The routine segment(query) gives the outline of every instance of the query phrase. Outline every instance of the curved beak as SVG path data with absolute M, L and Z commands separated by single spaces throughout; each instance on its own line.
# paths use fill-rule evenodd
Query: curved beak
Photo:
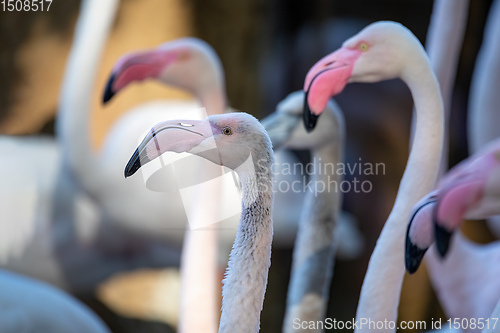
M 142 81 L 146 79 L 158 77 L 166 66 L 177 59 L 178 55 L 170 51 L 155 49 L 155 50 L 133 53 L 122 57 L 118 60 L 107 82 L 103 96 L 103 103 L 108 102 L 117 92 L 125 87 L 132 82 L 137 81 Z
M 213 133 L 211 123 L 206 119 L 202 120 L 173 120 L 162 122 L 154 126 L 135 151 L 127 164 L 124 174 L 126 179 L 135 174 L 140 167 L 150 162 L 168 151 L 180 153 L 183 152 L 189 152 L 194 148 L 201 144 L 205 140 L 209 138 L 213 138 Z M 215 142 L 213 147 L 215 149 Z
M 304 109 L 304 123 L 306 128 L 309 132 L 313 130 L 316 124 L 318 117 L 325 108 L 330 98 L 340 93 L 344 88 L 352 74 L 355 63 L 363 51 L 346 48 L 341 48 L 318 61 L 309 71 L 304 82 L 304 90 L 306 94 Z
M 424 255 L 426 252 L 432 241 L 432 231 L 430 226 L 432 217 L 432 213 L 436 200 L 435 196 L 431 196 L 421 201 L 416 207 L 411 217 L 407 228 L 405 244 L 405 267 L 409 274 L 412 274 L 416 272 L 420 265 Z M 427 236 L 428 240 L 427 239 L 428 244 L 425 242 L 414 240 L 412 237 L 418 232 L 423 233 L 427 235 L 420 235 L 421 239 Z
M 296 127 L 300 122 L 300 117 L 292 115 L 277 111 L 269 115 L 260 122 L 264 127 L 268 133 L 273 145 L 273 149 L 277 150 L 281 148 L 286 142 Z

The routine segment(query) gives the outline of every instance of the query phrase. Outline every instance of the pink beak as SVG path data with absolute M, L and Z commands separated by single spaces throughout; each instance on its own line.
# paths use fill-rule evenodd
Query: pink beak
M 124 56 L 118 60 L 107 83 L 103 98 L 103 103 L 105 103 L 111 99 L 117 92 L 125 87 L 132 82 L 137 81 L 142 81 L 149 78 L 157 78 L 167 65 L 177 60 L 178 55 L 172 52 L 159 49 L 154 49 L 156 50 L 135 53 Z
M 154 126 L 141 143 L 130 159 L 125 169 L 125 177 L 131 177 L 142 166 L 150 162 L 168 151 L 180 153 L 183 152 L 188 152 L 206 139 L 213 136 L 214 130 L 207 118 L 203 120 L 173 120 L 162 122 Z
M 355 63 L 363 51 L 346 48 L 342 48 L 326 56 L 319 61 L 311 68 L 306 76 L 304 87 L 306 94 L 304 113 L 304 120 L 306 128 L 309 132 L 314 128 L 318 117 L 325 108 L 330 98 L 338 94 L 343 90 L 352 74 Z

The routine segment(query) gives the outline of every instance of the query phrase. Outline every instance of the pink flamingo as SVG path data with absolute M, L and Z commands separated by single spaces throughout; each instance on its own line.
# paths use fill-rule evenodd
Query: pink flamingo
M 273 229 L 272 222 L 273 195 L 271 166 L 274 160 L 271 141 L 262 125 L 253 117 L 244 113 L 231 113 L 223 115 L 213 115 L 199 121 L 185 120 L 165 121 L 154 126 L 134 153 L 125 169 L 125 177 L 130 177 L 141 167 L 167 151 L 186 152 L 200 156 L 216 164 L 225 166 L 236 171 L 241 179 L 243 209 L 240 222 L 231 253 L 223 288 L 222 314 L 220 321 L 219 332 L 258 332 L 260 325 L 260 313 L 262 309 L 270 262 Z
M 437 251 L 432 251 L 425 257 L 431 280 L 441 304 L 447 316 L 451 318 L 486 318 L 500 298 L 500 290 L 497 286 L 496 280 L 500 272 L 491 262 L 499 261 L 498 243 L 482 246 L 468 240 L 459 232 L 453 239 L 453 245 L 445 260 L 439 260 Z M 433 244 L 434 240 L 432 221 L 433 215 L 441 188 L 440 184 L 437 190 L 432 192 L 421 200 L 415 207 L 407 232 L 405 265 L 410 274 L 414 273 L 418 268 L 427 248 Z M 452 6 L 460 8 L 467 6 L 467 2 L 459 1 L 446 4 L 453 10 L 443 11 L 443 5 L 435 4 L 442 10 L 435 14 L 437 19 L 443 22 L 452 21 L 458 29 L 449 31 L 447 36 L 441 36 L 442 43 L 434 43 L 435 50 L 432 54 L 438 59 L 445 54 L 458 54 L 459 44 L 448 45 L 449 40 L 456 40 L 457 36 L 463 37 L 462 33 L 465 26 L 465 18 L 458 19 L 452 14 L 458 10 Z M 456 69 L 445 63 L 437 61 L 431 55 L 431 60 L 441 73 L 446 72 L 442 67 L 448 68 L 448 75 L 453 77 Z M 452 80 L 444 78 L 442 85 L 443 91 L 451 91 Z M 457 170 L 450 171 L 451 177 L 460 177 L 462 166 L 457 166 Z M 441 250 L 446 250 L 449 238 L 446 231 L 440 235 L 445 235 L 445 245 L 440 247 Z M 442 182 L 449 182 L 448 177 Z M 493 33 L 488 28 L 488 34 Z M 439 35 L 439 31 L 434 31 L 434 33 Z M 444 164 L 447 159 L 443 157 Z M 455 63 L 452 58 L 450 62 Z M 445 104 L 449 103 L 448 99 Z
M 482 146 L 500 136 L 500 131 L 497 125 L 500 123 L 500 113 L 497 108 L 500 103 L 500 96 L 497 89 L 500 84 L 500 62 L 497 57 L 500 51 L 500 42 L 498 37 L 500 33 L 500 1 L 494 1 L 491 7 L 485 27 L 483 42 L 479 53 L 476 60 L 475 67 L 471 83 L 468 111 L 468 118 L 469 148 L 472 153 L 477 152 Z M 493 231 L 496 236 L 500 238 L 500 216 L 492 216 L 487 220 L 489 228 Z
M 414 139 L 407 166 L 402 179 L 393 209 L 382 231 L 371 257 L 362 288 L 356 318 L 369 318 L 374 322 L 386 320 L 395 324 L 400 292 L 404 274 L 404 240 L 406 221 L 414 204 L 433 188 L 438 172 L 443 140 L 444 115 L 442 101 L 437 80 L 432 71 L 426 54 L 422 46 L 411 32 L 401 25 L 393 22 L 378 22 L 370 25 L 344 43 L 341 49 L 323 58 L 313 66 L 307 75 L 304 86 L 307 95 L 304 113 L 305 126 L 310 130 L 314 128 L 318 117 L 326 105 L 330 97 L 340 93 L 348 82 L 372 82 L 395 78 L 401 78 L 409 87 L 413 97 L 417 114 L 417 120 Z M 390 332 L 394 331 L 396 327 L 386 327 L 379 331 Z M 357 331 L 370 329 L 366 326 L 357 328 Z
M 490 314 L 500 298 L 500 284 L 487 281 L 497 281 L 500 273 L 500 266 L 493 263 L 500 261 L 499 241 L 486 245 L 475 244 L 459 233 L 453 238 L 453 245 L 449 252 L 444 260 L 434 259 L 435 254 L 431 253 L 426 256 L 432 282 L 447 316 L 451 318 L 487 318 Z M 412 273 L 416 271 L 426 251 L 434 242 L 434 232 L 433 220 L 436 213 L 440 209 L 440 216 L 449 219 L 450 217 L 457 218 L 457 211 L 468 215 L 467 208 L 470 202 L 461 200 L 451 206 L 449 201 L 453 199 L 453 193 L 443 193 L 445 187 L 439 186 L 437 190 L 432 192 L 419 201 L 414 209 L 407 232 L 405 264 L 408 272 Z M 466 184 L 470 174 L 465 169 L 463 174 L 458 171 L 456 181 L 457 189 L 446 187 L 446 188 L 457 193 L 461 191 L 461 184 L 460 174 L 465 175 L 464 180 Z M 439 203 L 443 196 L 447 196 L 448 205 L 445 210 Z M 446 176 L 442 183 L 446 182 L 447 186 L 453 186 Z M 452 173 L 458 170 L 452 168 Z

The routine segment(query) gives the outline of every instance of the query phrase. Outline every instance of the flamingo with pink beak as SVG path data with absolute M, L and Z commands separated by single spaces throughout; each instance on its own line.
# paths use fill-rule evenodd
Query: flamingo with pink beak
M 314 129 L 318 117 L 326 105 L 330 97 L 341 92 L 348 82 L 373 82 L 396 78 L 402 79 L 408 86 L 414 99 L 417 116 L 414 139 L 407 165 L 402 179 L 393 209 L 383 229 L 372 254 L 362 288 L 357 313 L 357 320 L 369 318 L 373 321 L 391 322 L 395 325 L 400 294 L 404 273 L 404 237 L 410 212 L 415 203 L 433 188 L 437 177 L 443 141 L 444 123 L 443 105 L 439 87 L 425 51 L 416 37 L 407 29 L 401 25 L 393 22 L 377 22 L 368 26 L 359 33 L 346 41 L 339 50 L 325 57 L 316 63 L 307 74 L 304 86 L 307 95 L 304 111 L 305 126 L 310 130 Z M 394 332 L 396 327 L 386 327 L 378 332 Z M 370 330 L 368 325 L 359 328 L 355 331 Z
M 435 290 L 447 316 L 451 318 L 487 318 L 500 298 L 500 285 L 498 281 L 500 266 L 495 264 L 500 261 L 500 241 L 485 245 L 473 243 L 458 231 L 450 240 L 450 230 L 455 232 L 464 218 L 473 219 L 480 219 L 500 212 L 500 140 L 496 140 L 486 148 L 455 167 L 446 175 L 436 189 L 418 202 L 413 211 L 407 230 L 405 252 L 406 250 L 405 262 L 407 271 L 412 274 L 417 270 L 427 249 L 436 241 L 439 255 L 447 255 L 443 260 L 437 260 L 428 255 L 426 263 L 429 269 Z M 447 248 L 452 245 L 449 252 Z
M 134 82 L 139 82 L 149 79 L 158 80 L 165 84 L 188 91 L 197 97 L 206 109 L 208 114 L 218 114 L 227 110 L 227 100 L 225 94 L 225 87 L 224 72 L 217 54 L 206 42 L 196 38 L 188 37 L 165 43 L 154 49 L 132 53 L 122 57 L 114 66 L 103 96 L 103 102 L 105 103 L 112 99 L 115 94 Z
M 438 185 L 437 189 L 426 196 L 416 205 L 408 226 L 406 241 L 406 268 L 411 274 L 417 270 L 426 251 L 435 241 L 440 256 L 444 258 L 449 249 L 452 233 L 458 229 L 464 219 L 483 219 L 500 213 L 500 139 L 497 139 L 475 154 L 451 169 Z

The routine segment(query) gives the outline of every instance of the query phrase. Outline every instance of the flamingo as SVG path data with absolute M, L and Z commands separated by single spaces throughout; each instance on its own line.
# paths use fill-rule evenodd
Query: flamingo
M 471 152 L 477 152 L 482 146 L 500 136 L 500 132 L 496 124 L 500 123 L 500 112 L 498 112 L 499 98 L 496 87 L 500 84 L 499 80 L 500 74 L 500 63 L 497 56 L 500 49 L 500 43 L 497 38 L 500 31 L 500 5 L 499 1 L 494 1 L 491 6 L 486 24 L 482 46 L 477 57 L 471 83 L 470 94 L 468 109 L 469 109 L 468 118 L 469 148 Z M 489 227 L 497 237 L 500 237 L 500 216 L 491 216 L 487 221 Z
M 173 120 L 160 123 L 154 126 L 133 154 L 125 169 L 125 177 L 130 177 L 141 167 L 157 158 L 165 151 L 186 152 L 200 156 L 218 165 L 223 165 L 234 170 L 239 175 L 242 189 L 242 214 L 235 241 L 231 252 L 223 288 L 222 312 L 220 321 L 219 332 L 258 332 L 260 325 L 260 313 L 262 309 L 270 262 L 273 228 L 272 224 L 273 192 L 271 167 L 274 159 L 271 142 L 264 128 L 254 117 L 244 113 L 230 113 L 222 115 L 212 115 L 202 120 Z
M 340 217 L 341 195 L 334 189 L 318 192 L 315 196 L 313 192 L 307 192 L 304 199 L 306 201 L 302 210 L 294 251 L 292 271 L 288 292 L 287 307 L 283 327 L 284 332 L 296 331 L 293 324 L 295 318 L 310 321 L 324 320 L 328 301 L 335 254 L 344 238 L 354 246 L 353 250 L 358 254 L 361 250 L 362 244 L 361 235 L 347 220 Z M 301 149 L 311 149 L 316 170 L 311 176 L 312 183 L 322 182 L 327 185 L 333 181 L 340 182 L 340 176 L 336 174 L 328 174 L 320 171 L 322 166 L 330 164 L 336 165 L 342 161 L 342 156 L 344 132 L 344 120 L 340 109 L 336 103 L 328 103 L 323 121 L 319 124 L 317 130 L 308 135 L 305 129 L 300 123 L 304 100 L 303 90 L 289 94 L 277 107 L 277 111 L 261 121 L 268 132 L 275 150 L 282 148 Z M 341 225 L 352 230 L 352 235 L 341 235 L 342 229 Z
M 0 136 L 0 148 L 3 158 L 0 167 L 2 178 L 0 209 L 0 263 L 2 268 L 41 279 L 66 290 L 78 293 L 90 292 L 101 281 L 115 272 L 147 266 L 166 266 L 178 262 L 178 250 L 154 240 L 139 236 L 110 223 L 110 218 L 99 208 L 94 199 L 79 187 L 70 169 L 63 162 L 65 157 L 57 141 L 44 136 L 22 137 Z M 117 1 L 110 1 L 101 7 L 100 1 L 84 1 L 82 5 L 76 36 L 76 44 L 86 41 L 92 40 L 92 33 L 108 29 L 116 12 Z M 92 20 L 93 30 L 87 30 L 88 20 Z
M 431 280 L 446 315 L 451 318 L 487 318 L 500 298 L 500 289 L 497 285 L 497 277 L 500 272 L 492 262 L 498 261 L 500 254 L 498 242 L 484 246 L 473 243 L 459 232 L 453 239 L 453 245 L 444 261 L 440 259 L 437 251 L 432 251 L 425 257 Z M 464 166 L 467 162 L 451 170 L 434 191 L 425 196 L 415 207 L 407 231 L 405 264 L 408 272 L 412 274 L 417 270 L 426 251 L 434 242 L 434 229 L 432 224 L 433 216 L 441 192 L 451 178 L 455 178 L 466 177 L 467 171 L 463 170 Z M 437 43 L 435 53 L 439 55 L 447 53 L 456 54 L 453 48 L 447 45 L 448 39 L 457 39 L 453 34 L 460 34 L 465 25 L 465 20 L 456 20 L 455 16 L 448 10 L 437 14 L 442 22 L 452 21 L 459 29 L 455 31 L 450 31 L 451 36 L 444 38 L 441 44 Z M 442 83 L 443 90 L 451 90 L 452 80 Z M 449 6 L 466 7 L 467 2 L 458 2 L 449 3 Z M 467 209 L 458 202 L 459 207 L 467 214 Z M 449 68 L 450 75 L 454 75 L 454 69 Z M 442 63 L 438 63 L 437 66 L 449 66 Z M 445 244 L 448 244 L 448 237 L 445 237 Z M 440 249 L 446 251 L 446 245 Z M 473 155 L 470 160 L 476 159 Z M 431 56 L 431 61 L 435 60 Z M 447 160 L 443 155 L 443 160 Z
M 115 123 L 105 139 L 102 149 L 97 154 L 92 150 L 90 137 L 89 122 L 91 94 L 97 69 L 97 65 L 113 19 L 118 1 L 107 2 L 106 7 L 100 8 L 98 2 L 88 1 L 76 28 L 76 39 L 71 51 L 61 93 L 57 127 L 57 138 L 64 156 L 64 163 L 72 172 L 79 185 L 99 204 L 100 209 L 114 222 L 137 233 L 157 238 L 162 237 L 174 241 L 184 234 L 186 219 L 181 197 L 177 192 L 165 193 L 151 191 L 145 187 L 143 179 L 136 179 L 126 182 L 120 178 L 120 170 L 145 130 L 166 117 L 167 106 L 178 110 L 197 109 L 199 104 L 188 101 L 175 101 L 171 103 L 152 103 L 140 106 L 124 115 Z M 171 219 L 170 227 L 167 231 L 164 217 L 168 215 Z
M 500 299 L 500 286 L 497 282 L 500 268 L 492 263 L 499 262 L 500 258 L 500 242 L 496 242 L 486 245 L 481 245 L 470 242 L 462 233 L 457 233 L 453 239 L 453 246 L 444 260 L 434 259 L 433 251 L 426 256 L 432 282 L 446 315 L 451 318 L 487 318 L 490 314 Z M 415 206 L 407 232 L 405 265 L 410 274 L 416 271 L 426 251 L 434 242 L 434 234 L 433 217 L 440 205 L 440 200 L 443 196 L 443 187 L 438 185 L 438 189 L 430 193 L 419 201 Z M 462 209 L 463 213 L 467 214 L 467 201 L 462 201 L 453 206 L 456 215 L 457 210 Z M 460 190 L 460 174 L 464 175 L 467 182 L 467 171 L 465 173 L 459 172 L 456 176 L 456 190 L 451 187 L 451 191 Z M 448 184 L 446 188 L 450 189 L 451 184 L 445 176 L 440 184 Z M 451 211 L 451 205 L 446 208 Z M 446 195 L 454 195 L 450 192 Z
M 85 333 L 89 332 L 106 333 L 111 332 L 101 320 L 84 305 L 76 299 L 56 288 L 40 281 L 0 269 L 0 285 L 2 289 L 2 294 L 0 298 L 0 331 L 4 333 L 33 332 L 74 333 Z
M 463 38 L 465 32 L 469 0 L 436 0 L 434 4 L 426 40 L 426 48 L 432 68 L 438 80 L 440 87 L 443 100 L 445 116 L 445 133 L 448 133 L 452 94 L 460 52 L 462 46 Z M 448 168 L 447 163 L 447 158 L 442 158 L 441 162 L 440 177 L 444 174 Z M 448 156 L 448 136 L 445 134 L 442 156 Z
M 377 22 L 368 26 L 355 36 L 344 42 L 342 48 L 318 61 L 307 74 L 304 86 L 307 95 L 304 113 L 304 119 L 307 130 L 312 130 L 317 123 L 318 117 L 326 105 L 330 97 L 340 93 L 348 82 L 372 82 L 395 78 L 400 78 L 408 85 L 413 97 L 417 114 L 414 141 L 393 209 L 383 229 L 372 254 L 362 288 L 356 316 L 357 320 L 370 318 L 373 322 L 389 322 L 380 332 L 391 332 L 395 330 L 400 292 L 404 274 L 404 244 L 405 222 L 414 204 L 433 188 L 438 172 L 443 140 L 444 115 L 441 96 L 437 80 L 431 69 L 427 56 L 422 46 L 411 32 L 401 25 L 393 22 Z M 356 331 L 370 330 L 367 324 L 356 329 Z

